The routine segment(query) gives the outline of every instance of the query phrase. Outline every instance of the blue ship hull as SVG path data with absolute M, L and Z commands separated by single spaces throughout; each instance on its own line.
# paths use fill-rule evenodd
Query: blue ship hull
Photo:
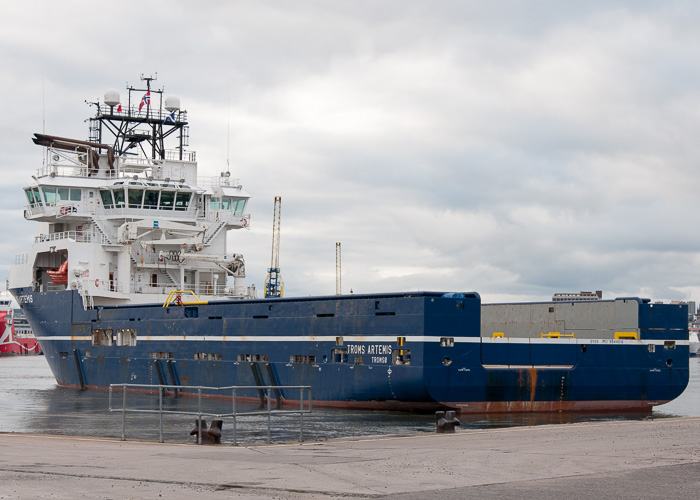
M 501 339 L 482 334 L 482 306 L 479 294 L 410 293 L 228 301 L 186 306 L 136 305 L 85 309 L 77 291 L 35 292 L 30 288 L 12 289 L 33 328 L 59 385 L 101 389 L 117 383 L 170 384 L 183 386 L 282 385 L 310 385 L 315 406 L 351 408 L 423 410 L 455 409 L 459 412 L 598 411 L 647 411 L 682 394 L 689 379 L 687 312 L 684 307 L 646 303 L 638 299 L 638 337 L 634 339 L 593 339 L 577 332 L 575 338 Z M 285 404 L 298 404 L 298 391 L 282 391 Z

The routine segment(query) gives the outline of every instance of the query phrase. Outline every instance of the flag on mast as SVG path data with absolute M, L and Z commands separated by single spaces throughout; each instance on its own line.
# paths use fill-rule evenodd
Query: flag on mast
M 164 119 L 163 124 L 164 125 L 169 121 L 173 123 L 174 124 L 176 124 L 175 117 L 176 111 L 178 110 L 174 110 Z
M 139 108 L 139 113 L 144 105 L 145 105 L 150 108 L 150 89 L 143 97 L 140 103 Z

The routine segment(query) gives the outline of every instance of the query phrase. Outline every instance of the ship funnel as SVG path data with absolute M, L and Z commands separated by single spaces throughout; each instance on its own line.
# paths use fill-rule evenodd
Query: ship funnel
M 171 112 L 180 109 L 180 98 L 176 96 L 168 96 L 165 100 L 165 109 Z
M 120 96 L 119 92 L 115 89 L 109 89 L 105 91 L 104 98 L 104 103 L 109 106 L 117 106 L 120 102 Z

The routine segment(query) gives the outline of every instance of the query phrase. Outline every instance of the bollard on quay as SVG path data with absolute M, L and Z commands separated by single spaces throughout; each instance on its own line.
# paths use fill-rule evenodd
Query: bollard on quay
M 456 411 L 438 411 L 435 413 L 436 423 L 436 433 L 455 433 L 455 427 L 461 424 L 459 420 L 456 417 Z

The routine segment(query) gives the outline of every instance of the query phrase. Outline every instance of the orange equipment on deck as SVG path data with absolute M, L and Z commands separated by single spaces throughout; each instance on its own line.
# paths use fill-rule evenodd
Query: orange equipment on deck
M 47 273 L 54 284 L 61 285 L 66 285 L 68 280 L 67 275 L 67 269 L 68 263 L 66 259 L 56 271 L 56 269 L 48 270 Z

